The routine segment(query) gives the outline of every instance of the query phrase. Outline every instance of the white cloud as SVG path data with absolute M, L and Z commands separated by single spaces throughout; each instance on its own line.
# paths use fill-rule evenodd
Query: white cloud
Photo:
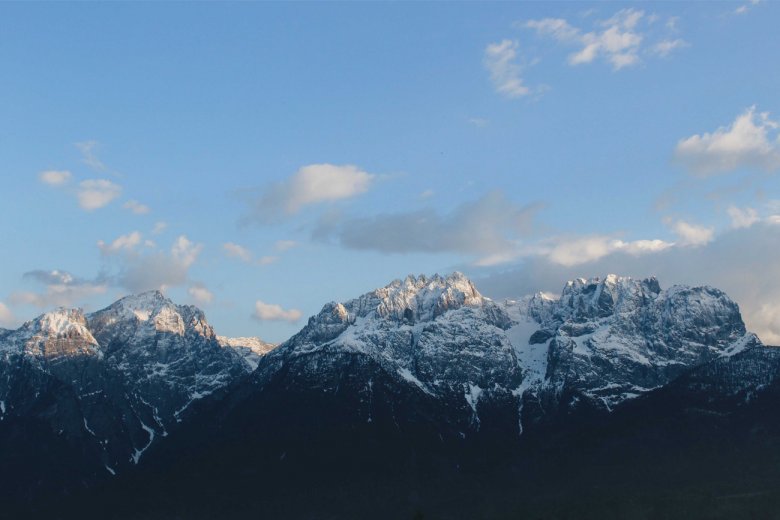
M 103 207 L 107 205 L 121 194 L 121 186 L 104 179 L 93 179 L 82 181 L 79 185 L 79 189 L 77 193 L 80 207 L 87 211 L 92 211 Z
M 189 270 L 196 261 L 203 248 L 202 244 L 194 243 L 184 235 L 180 235 L 173 243 L 168 253 L 160 250 L 145 251 L 122 249 L 113 257 L 118 264 L 118 274 L 110 278 L 113 284 L 124 288 L 135 293 L 153 289 L 165 289 L 170 287 L 183 285 L 187 283 Z
M 667 249 L 675 245 L 674 243 L 668 242 L 658 239 L 653 239 L 651 240 L 639 240 L 628 242 L 624 242 L 619 240 L 614 242 L 615 251 L 622 251 L 633 256 L 637 256 L 649 253 L 656 253 Z
M 39 180 L 45 184 L 55 187 L 64 185 L 70 181 L 73 175 L 69 171 L 63 170 L 47 170 L 39 173 Z
M 194 284 L 188 288 L 188 293 L 197 303 L 202 305 L 209 304 L 213 301 L 214 294 L 201 284 Z
M 36 270 L 24 273 L 24 278 L 44 285 L 45 289 L 44 293 L 38 293 L 26 291 L 16 292 L 10 295 L 10 302 L 15 305 L 22 304 L 32 305 L 42 309 L 55 306 L 73 306 L 73 304 L 106 292 L 108 285 L 105 281 L 97 280 L 85 280 L 77 277 L 68 272 L 60 270 Z
M 753 208 L 748 207 L 743 209 L 733 206 L 727 207 L 727 212 L 731 219 L 732 227 L 735 228 L 742 228 L 749 227 L 760 221 L 760 218 L 757 211 Z
M 8 306 L 4 303 L 0 301 L 0 326 L 5 327 L 10 327 L 16 324 L 16 318 L 13 313 Z
M 637 25 L 644 16 L 644 12 L 630 8 L 618 11 L 613 17 L 598 24 L 603 28 L 597 30 L 586 32 L 572 26 L 565 19 L 553 19 L 531 20 L 525 23 L 525 27 L 536 30 L 537 34 L 549 36 L 562 43 L 580 45 L 581 49 L 569 55 L 568 60 L 569 64 L 576 65 L 594 62 L 598 57 L 602 57 L 611 63 L 615 70 L 638 63 L 639 59 L 638 52 L 643 40 L 643 35 L 637 31 Z
M 93 140 L 75 143 L 75 145 L 82 154 L 82 162 L 92 169 L 99 172 L 103 172 L 107 171 L 107 166 L 101 161 L 97 155 L 97 151 L 100 146 L 98 142 Z
M 302 168 L 291 178 L 289 186 L 289 196 L 286 204 L 288 213 L 294 213 L 307 205 L 327 201 L 332 201 L 354 197 L 367 191 L 375 176 L 364 171 L 353 165 L 314 164 Z
M 185 235 L 180 235 L 175 241 L 171 249 L 171 257 L 185 267 L 190 267 L 195 262 L 203 247 L 203 245 L 194 243 L 188 239 Z
M 610 253 L 613 249 L 610 238 L 602 237 L 588 237 L 563 241 L 553 247 L 547 255 L 549 259 L 553 262 L 561 265 L 568 266 L 580 264 L 600 258 Z
M 567 60 L 570 65 L 578 65 L 591 63 L 601 58 L 610 63 L 615 70 L 638 64 L 640 60 L 640 52 L 647 47 L 647 43 L 655 31 L 649 34 L 640 30 L 640 23 L 644 22 L 644 26 L 648 29 L 658 18 L 652 15 L 647 17 L 642 10 L 629 8 L 620 10 L 609 19 L 598 22 L 592 31 L 586 31 L 571 25 L 567 20 L 559 18 L 549 18 L 527 21 L 520 26 L 536 31 L 537 35 L 549 37 L 561 44 L 580 47 L 576 52 L 570 53 Z M 682 38 L 666 38 L 649 45 L 649 53 L 661 56 L 667 56 L 673 51 L 688 45 Z M 676 19 L 670 19 L 666 26 L 668 31 L 675 31 Z
M 154 245 L 147 245 L 154 250 L 140 249 L 141 235 L 137 231 L 127 235 L 121 236 L 109 244 L 99 241 L 98 246 L 103 254 L 104 263 L 99 275 L 92 279 L 79 278 L 64 270 L 36 270 L 25 273 L 24 278 L 45 286 L 43 292 L 22 291 L 11 294 L 9 300 L 12 305 L 25 304 L 45 308 L 56 306 L 72 307 L 75 303 L 79 303 L 104 293 L 111 287 L 120 287 L 134 293 L 155 289 L 165 290 L 170 287 L 188 284 L 188 273 L 202 249 L 202 245 L 193 242 L 183 235 L 176 239 L 168 252 L 156 249 Z M 202 290 L 189 293 L 196 298 L 206 299 L 206 293 Z M 192 283 L 191 287 L 202 288 L 202 284 Z
M 488 126 L 490 121 L 484 118 L 477 117 L 473 117 L 468 119 L 468 122 L 474 126 L 478 128 L 484 128 Z
M 230 242 L 222 244 L 223 249 L 228 256 L 232 258 L 236 258 L 244 262 L 250 262 L 252 258 L 252 253 L 247 249 L 241 245 Z
M 675 158 L 695 174 L 702 177 L 743 168 L 755 168 L 771 171 L 780 169 L 780 140 L 777 136 L 778 122 L 770 119 L 768 112 L 758 113 L 753 105 L 736 118 L 729 127 L 721 127 L 711 133 L 696 134 L 678 141 L 675 151 Z
M 663 40 L 657 43 L 651 47 L 651 52 L 660 56 L 664 57 L 668 56 L 672 52 L 679 49 L 689 46 L 689 44 L 683 39 L 678 38 L 676 39 L 669 39 Z
M 132 250 L 142 242 L 142 233 L 135 231 L 125 235 L 120 236 L 109 244 L 107 244 L 100 239 L 97 243 L 98 247 L 103 254 L 108 255 L 116 254 L 121 251 L 128 251 Z
M 366 192 L 377 177 L 353 165 L 335 165 L 326 163 L 308 165 L 301 168 L 288 179 L 272 186 L 257 200 L 252 205 L 252 214 L 244 218 L 244 221 L 256 221 L 262 223 L 270 223 L 283 216 L 296 214 L 306 206 L 352 198 Z
M 490 74 L 490 78 L 497 92 L 509 98 L 516 98 L 530 94 L 531 90 L 524 84 L 521 75 L 521 68 L 517 61 L 518 42 L 506 39 L 499 42 L 489 44 L 484 51 L 483 64 Z
M 532 251 L 537 255 L 545 257 L 552 263 L 564 266 L 574 266 L 594 261 L 618 251 L 634 256 L 660 252 L 675 245 L 658 239 L 648 240 L 625 241 L 602 235 L 595 235 L 586 237 L 564 238 L 557 238 L 551 239 L 537 246 Z
M 714 238 L 714 228 L 697 225 L 682 220 L 678 220 L 671 223 L 672 230 L 679 236 L 679 245 L 686 246 L 700 246 L 708 243 Z
M 581 31 L 577 28 L 570 25 L 565 19 L 551 18 L 546 18 L 539 20 L 529 20 L 523 25 L 527 28 L 535 30 L 538 34 L 552 37 L 560 42 L 580 42 L 582 39 Z
M 136 200 L 129 200 L 123 204 L 123 208 L 128 210 L 137 215 L 147 214 L 151 211 L 149 207 L 141 203 Z
M 281 321 L 296 322 L 301 318 L 302 314 L 299 310 L 295 309 L 286 310 L 276 304 L 270 304 L 257 300 L 255 304 L 255 311 L 253 315 L 254 318 L 261 321 Z

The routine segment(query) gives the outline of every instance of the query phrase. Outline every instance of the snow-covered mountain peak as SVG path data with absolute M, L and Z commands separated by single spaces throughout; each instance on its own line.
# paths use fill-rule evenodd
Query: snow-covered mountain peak
M 81 309 L 73 309 L 59 308 L 52 311 L 48 312 L 29 322 L 32 329 L 42 334 L 46 334 L 54 338 L 64 338 L 71 337 L 92 338 L 91 334 L 86 326 L 86 319 Z
M 154 290 L 133 295 L 129 295 L 120 299 L 109 307 L 114 309 L 118 315 L 125 319 L 134 317 L 141 321 L 146 321 L 155 315 L 159 313 L 162 308 L 174 306 L 173 302 L 158 290 Z
M 449 310 L 455 309 L 465 306 L 479 306 L 485 301 L 472 282 L 459 271 L 444 277 L 437 274 L 430 277 L 408 275 L 404 281 L 397 280 L 362 297 L 357 300 L 377 300 L 377 305 L 373 308 L 378 316 L 399 321 L 429 321 Z M 372 309 L 364 308 L 366 312 Z
M 99 349 L 98 343 L 88 328 L 86 319 L 81 309 L 75 309 L 57 308 L 25 323 L 17 330 L 9 332 L 4 340 L 4 347 L 23 352 L 28 355 L 40 358 L 48 358 L 75 355 L 102 355 Z
M 580 278 L 567 282 L 563 289 L 555 314 L 557 319 L 572 319 L 583 320 L 608 317 L 616 313 L 622 313 L 634 311 L 649 301 L 655 299 L 661 291 L 659 281 L 653 277 L 642 280 L 610 274 L 604 278 L 595 277 L 587 279 Z
M 190 331 L 209 337 L 215 336 L 202 311 L 194 306 L 176 304 L 159 291 L 155 290 L 133 295 L 127 296 L 117 301 L 108 307 L 87 316 L 92 327 L 99 330 L 101 334 L 105 332 L 107 328 L 134 329 L 136 335 L 145 337 L 159 333 L 167 333 L 179 335 L 183 335 Z
M 456 272 L 445 277 L 437 274 L 429 277 L 409 275 L 403 280 L 396 279 L 386 286 L 376 289 L 361 296 L 343 303 L 332 302 L 325 305 L 319 313 L 310 319 L 308 325 L 298 334 L 307 337 L 309 341 L 328 341 L 338 336 L 359 319 L 385 321 L 398 324 L 408 324 L 431 322 L 447 312 L 465 307 L 470 308 L 480 308 L 488 304 L 497 307 L 491 300 L 482 296 L 471 281 L 461 273 Z

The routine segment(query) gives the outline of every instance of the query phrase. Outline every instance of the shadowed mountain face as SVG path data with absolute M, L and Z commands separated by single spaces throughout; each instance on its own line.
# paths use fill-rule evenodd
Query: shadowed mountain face
M 268 353 L 257 354 L 253 373 L 244 352 L 218 340 L 198 309 L 176 306 L 155 293 L 123 299 L 103 311 L 57 326 L 37 343 L 16 330 L 0 336 L 8 368 L 20 371 L 17 394 L 45 388 L 48 395 L 24 413 L 14 413 L 9 443 L 22 427 L 43 437 L 65 468 L 77 458 L 67 446 L 79 446 L 92 467 L 108 466 L 120 475 L 81 479 L 87 491 L 64 502 L 42 503 L 45 513 L 137 518 L 376 517 L 383 518 L 582 517 L 583 507 L 597 518 L 677 514 L 694 505 L 707 517 L 729 510 L 755 481 L 741 476 L 757 467 L 771 483 L 780 422 L 762 414 L 776 400 L 780 355 L 746 331 L 735 303 L 717 289 L 677 287 L 662 290 L 657 281 L 615 277 L 568 282 L 558 300 L 540 295 L 499 303 L 483 297 L 469 280 L 457 273 L 446 277 L 408 277 L 344 303 L 328 303 L 299 333 Z M 66 353 L 66 367 L 77 366 L 84 383 L 52 365 L 39 369 L 23 368 Z M 748 496 L 744 512 L 769 507 L 777 500 L 770 485 L 766 493 Z M 86 394 L 103 390 L 103 409 L 83 405 Z M 115 503 L 136 504 L 118 513 Z M 109 442 L 86 442 L 90 435 Z M 65 423 L 70 434 L 55 433 Z
M 157 291 L 121 299 L 106 309 L 87 315 L 78 310 L 59 309 L 43 315 L 15 330 L 0 333 L 0 440 L 0 460 L 18 469 L 0 474 L 5 490 L 32 497 L 56 489 L 69 490 L 83 488 L 127 470 L 138 463 L 152 445 L 176 429 L 187 416 L 191 404 L 224 388 L 250 371 L 250 365 L 234 349 L 220 344 L 201 311 L 191 306 L 177 306 Z

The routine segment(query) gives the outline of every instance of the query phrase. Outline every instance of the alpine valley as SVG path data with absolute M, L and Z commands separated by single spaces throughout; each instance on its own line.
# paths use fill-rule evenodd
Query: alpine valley
M 541 293 L 503 302 L 485 298 L 463 274 L 409 277 L 346 302 L 326 304 L 298 333 L 277 347 L 255 338 L 218 337 L 199 309 L 175 304 L 158 291 L 127 297 L 93 314 L 61 308 L 0 334 L 0 516 L 24 518 L 772 518 L 780 509 L 780 349 L 765 345 L 745 328 L 737 304 L 714 287 L 661 286 L 658 280 L 614 276 L 568 281 L 558 298 Z

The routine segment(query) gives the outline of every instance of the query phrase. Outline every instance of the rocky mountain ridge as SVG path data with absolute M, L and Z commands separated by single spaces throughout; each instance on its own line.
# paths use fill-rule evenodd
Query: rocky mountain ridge
M 123 298 L 106 308 L 86 315 L 79 309 L 56 309 L 23 324 L 19 329 L 0 332 L 0 371 L 6 375 L 0 383 L 0 399 L 3 420 L 9 424 L 14 416 L 34 417 L 50 426 L 52 435 L 63 438 L 85 451 L 86 467 L 96 467 L 113 476 L 126 467 L 137 464 L 151 445 L 177 427 L 193 403 L 224 388 L 253 370 L 256 365 L 226 340 L 220 342 L 200 309 L 190 306 L 176 305 L 157 290 Z M 41 396 L 55 383 L 62 388 L 50 397 L 52 402 L 41 408 Z M 42 381 L 32 394 L 19 389 L 36 380 Z
M 712 288 L 675 286 L 663 291 L 656 279 L 637 280 L 610 275 L 605 278 L 579 279 L 567 283 L 559 299 L 539 294 L 516 301 L 495 302 L 481 295 L 472 282 L 459 272 L 446 277 L 411 276 L 344 303 L 328 303 L 301 331 L 266 357 L 253 377 L 260 385 L 285 365 L 306 358 L 308 365 L 328 380 L 328 373 L 346 369 L 335 362 L 346 353 L 369 357 L 399 381 L 440 399 L 470 416 L 472 424 L 479 425 L 479 403 L 492 400 L 517 403 L 519 434 L 525 421 L 535 421 L 550 411 L 586 406 L 610 410 L 621 403 L 667 384 L 686 370 L 743 349 L 760 345 L 758 338 L 745 330 L 737 305 L 722 292 Z
M 287 504 L 284 474 L 296 481 L 309 473 L 312 487 L 332 478 L 337 489 L 356 485 L 372 470 L 393 493 L 416 493 L 402 483 L 434 474 L 473 484 L 460 468 L 473 472 L 507 470 L 513 482 L 515 465 L 543 464 L 550 435 L 578 452 L 580 428 L 596 440 L 602 427 L 619 447 L 622 427 L 641 437 L 627 417 L 667 420 L 666 411 L 680 417 L 699 409 L 707 417 L 730 416 L 768 399 L 765 391 L 779 386 L 780 350 L 764 347 L 756 336 L 746 331 L 736 304 L 720 291 L 711 287 L 662 286 L 653 278 L 641 280 L 616 276 L 568 281 L 559 297 L 542 294 L 498 302 L 483 296 L 465 275 L 456 272 L 448 276 L 411 276 L 347 301 L 327 303 L 299 332 L 277 347 L 253 338 L 218 337 L 197 307 L 175 305 L 158 291 L 127 297 L 91 315 L 64 308 L 42 316 L 13 331 L 0 330 L 0 445 L 4 489 L 23 491 L 34 481 L 36 493 L 117 482 L 107 500 L 136 488 L 174 507 L 162 515 L 210 516 L 266 487 L 274 497 L 268 504 Z M 204 504 L 199 492 L 215 489 L 225 500 Z M 324 485 L 324 497 L 336 492 Z M 53 459 L 59 469 L 49 475 Z M 129 487 L 125 479 L 141 479 Z M 176 492 L 159 494 L 172 485 Z M 272 517 L 284 510 L 267 510 Z

